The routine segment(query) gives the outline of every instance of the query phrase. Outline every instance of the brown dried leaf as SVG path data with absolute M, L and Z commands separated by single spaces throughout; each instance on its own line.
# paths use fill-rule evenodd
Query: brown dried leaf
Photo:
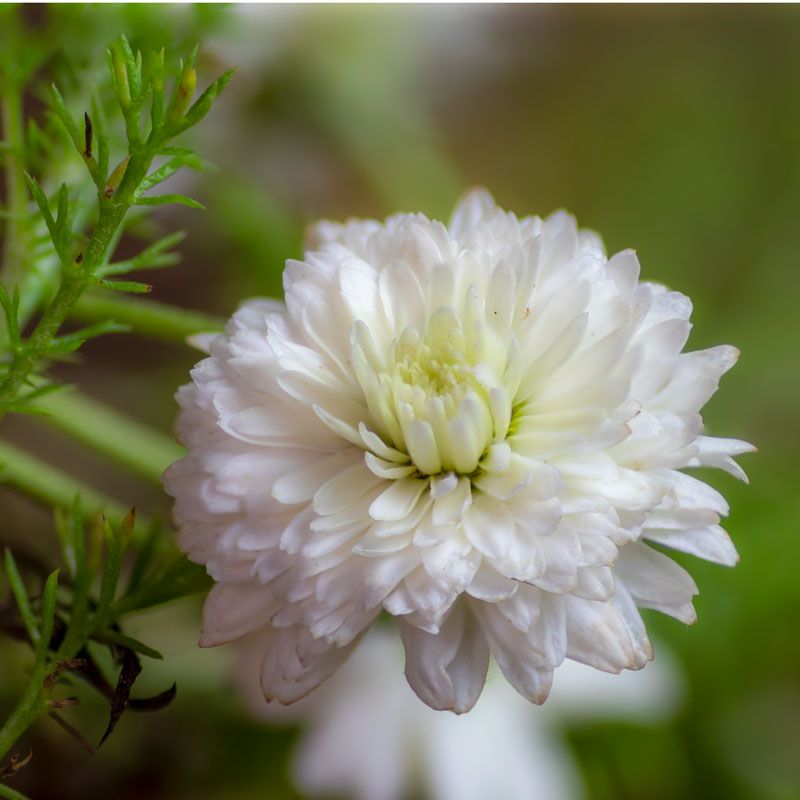
M 86 665 L 86 660 L 82 658 L 74 658 L 57 663 L 54 671 L 45 677 L 42 683 L 42 692 L 48 698 L 55 683 L 64 672 L 69 670 L 82 667 Z M 66 703 L 73 705 L 76 703 Z
M 8 766 L 0 768 L 0 779 L 4 779 L 13 776 L 30 762 L 33 754 L 32 747 L 25 758 L 20 760 L 19 754 L 15 754 L 10 757 Z
M 98 745 L 98 749 L 112 732 L 122 714 L 128 705 L 131 689 L 142 668 L 136 653 L 128 648 L 118 647 L 118 651 L 122 654 L 120 660 L 122 666 L 115 690 L 111 699 L 111 710 L 109 724 Z

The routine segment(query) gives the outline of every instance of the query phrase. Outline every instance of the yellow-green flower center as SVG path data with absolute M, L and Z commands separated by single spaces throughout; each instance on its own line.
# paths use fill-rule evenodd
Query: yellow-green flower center
M 365 328 L 354 331 L 353 359 L 377 432 L 396 449 L 406 452 L 421 475 L 432 475 L 452 471 L 464 475 L 473 474 L 490 444 L 505 439 L 510 413 L 510 399 L 501 382 L 505 364 L 505 348 L 491 348 L 491 353 L 502 357 L 479 360 L 478 356 L 486 356 L 487 348 L 470 341 L 453 309 L 442 308 L 432 315 L 424 337 L 415 327 L 407 327 L 396 340 L 392 341 L 384 358 L 379 356 Z

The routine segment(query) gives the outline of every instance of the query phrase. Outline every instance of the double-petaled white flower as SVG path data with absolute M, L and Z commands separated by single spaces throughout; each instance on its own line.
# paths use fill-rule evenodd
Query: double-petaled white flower
M 657 609 L 690 624 L 695 583 L 688 573 L 647 541 L 732 566 L 738 555 L 718 521 L 729 509 L 721 494 L 679 469 L 709 464 L 745 477 L 731 457 L 753 448 L 743 441 L 705 437 L 699 412 L 738 355 L 729 345 L 683 354 L 692 304 L 685 296 L 639 280 L 639 263 L 632 250 L 607 258 L 600 240 L 564 213 L 520 219 L 497 208 L 486 191 L 473 191 L 459 205 L 449 227 L 419 215 L 399 215 L 380 222 L 321 223 L 312 230 L 303 261 L 288 261 L 284 273 L 285 303 L 260 299 L 244 303 L 192 373 L 193 382 L 180 390 L 178 433 L 189 454 L 166 472 L 165 484 L 173 496 L 181 546 L 218 581 L 206 603 L 201 645 L 217 645 L 261 628 L 266 641 L 261 676 L 264 695 L 289 703 L 305 695 L 332 673 L 383 609 L 396 618 L 406 648 L 406 678 L 422 700 L 434 708 L 467 711 L 484 685 L 490 651 L 512 686 L 535 703 L 546 699 L 554 671 L 566 656 L 610 672 L 641 668 L 653 655 L 637 606 Z

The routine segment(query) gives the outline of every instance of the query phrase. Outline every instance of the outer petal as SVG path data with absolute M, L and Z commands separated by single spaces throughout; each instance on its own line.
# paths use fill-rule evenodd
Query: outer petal
M 618 673 L 624 669 L 632 669 L 643 664 L 637 664 L 636 654 L 627 628 L 613 604 L 568 597 L 564 600 L 567 607 L 567 655 L 573 659 L 607 672 Z
M 518 692 L 534 703 L 541 704 L 546 700 L 553 679 L 553 669 L 563 661 L 566 649 L 566 631 L 563 598 L 548 596 L 547 602 L 537 624 L 528 633 L 523 633 L 513 626 L 496 606 L 488 603 L 474 603 L 473 608 L 480 621 L 494 657 L 506 678 Z
M 465 603 L 459 603 L 454 607 L 438 633 L 433 635 L 400 621 L 400 629 L 406 652 L 406 676 L 411 686 L 423 702 L 437 710 L 452 710 L 459 714 L 470 710 L 477 700 L 483 688 L 489 661 L 489 649 L 482 631 Z
M 698 591 L 695 582 L 685 570 L 669 558 L 642 543 L 634 543 L 622 549 L 618 560 L 615 565 L 616 571 L 639 606 L 659 610 L 688 624 L 694 623 L 696 618 L 691 599 Z
M 201 647 L 211 647 L 234 640 L 260 627 L 269 620 L 279 607 L 268 588 L 258 584 L 248 583 L 219 583 L 214 586 L 206 599 L 203 612 L 203 624 L 201 637 L 199 643 Z
M 448 231 L 455 240 L 466 237 L 468 233 L 478 226 L 482 221 L 497 209 L 496 205 L 490 193 L 482 188 L 473 188 L 466 193 L 459 202 L 452 216 Z
M 335 671 L 347 658 L 361 639 L 358 637 L 345 647 L 330 645 L 323 639 L 314 639 L 306 628 L 297 626 L 280 629 L 273 629 L 270 633 L 270 639 L 261 672 L 261 687 L 267 701 L 275 699 L 284 704 L 290 704 L 302 698 L 315 689 Z

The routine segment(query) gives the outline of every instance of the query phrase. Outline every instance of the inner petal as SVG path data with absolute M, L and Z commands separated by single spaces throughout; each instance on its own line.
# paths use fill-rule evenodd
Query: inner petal
M 433 313 L 424 332 L 408 325 L 397 339 L 393 340 L 382 357 L 372 351 L 373 342 L 365 330 L 354 331 L 354 363 L 376 430 L 380 431 L 386 444 L 406 454 L 420 475 L 438 475 L 446 471 L 468 476 L 475 472 L 494 438 L 504 439 L 510 415 L 510 399 L 501 382 L 505 367 L 505 357 L 477 361 L 477 355 L 486 355 L 487 349 L 474 341 L 482 335 L 478 328 L 466 336 L 460 318 L 453 307 L 442 306 Z

